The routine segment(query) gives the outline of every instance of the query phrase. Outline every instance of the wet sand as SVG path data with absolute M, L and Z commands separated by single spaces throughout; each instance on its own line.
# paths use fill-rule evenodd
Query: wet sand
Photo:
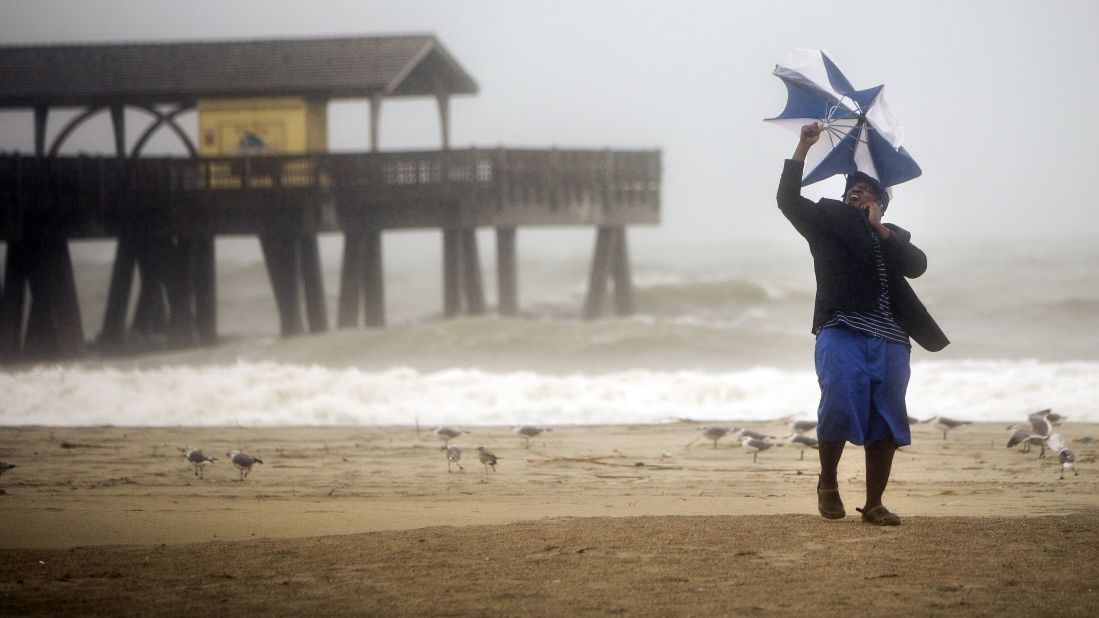
M 753 457 L 727 438 L 715 449 L 698 434 L 699 422 L 637 426 L 558 427 L 526 448 L 508 428 L 476 427 L 455 442 L 465 447 L 462 472 L 449 473 L 439 439 L 410 427 L 284 428 L 0 428 L 0 459 L 20 466 L 0 478 L 0 612 L 165 614 L 179 611 L 454 615 L 577 614 L 693 615 L 800 614 L 824 610 L 923 615 L 952 612 L 978 615 L 1005 612 L 1092 616 L 1099 611 L 1099 483 L 1095 463 L 1099 447 L 1072 440 L 1099 434 L 1097 425 L 1066 424 L 1059 428 L 1077 454 L 1080 474 L 1060 480 L 1056 461 L 1007 449 L 1004 424 L 969 424 L 946 438 L 927 425 L 914 425 L 914 444 L 898 452 L 886 504 L 905 518 L 902 527 L 885 529 L 862 524 L 853 508 L 862 504 L 862 449 L 850 446 L 840 470 L 848 518 L 834 523 L 815 516 L 815 454 L 778 446 Z M 197 446 L 220 459 L 198 480 L 178 449 Z M 244 483 L 223 455 L 234 448 L 264 459 Z M 480 444 L 501 457 L 496 472 L 486 471 L 475 457 Z M 782 424 L 750 423 L 749 427 L 778 436 L 787 432 Z

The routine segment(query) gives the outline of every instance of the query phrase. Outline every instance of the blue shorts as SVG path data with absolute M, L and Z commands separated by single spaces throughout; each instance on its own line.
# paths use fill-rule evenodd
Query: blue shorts
M 815 364 L 821 396 L 818 412 L 817 438 L 822 441 L 844 441 L 866 446 L 887 438 L 899 446 L 910 445 L 911 439 L 905 398 L 910 375 L 910 348 L 902 344 L 890 342 L 840 325 L 822 329 L 816 336 Z

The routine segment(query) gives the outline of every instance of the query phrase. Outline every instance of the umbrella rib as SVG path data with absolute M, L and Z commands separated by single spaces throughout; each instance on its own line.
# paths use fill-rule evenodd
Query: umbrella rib
M 836 129 L 829 125 L 825 125 L 825 130 L 832 136 L 841 137 L 840 142 L 844 138 L 851 134 L 845 133 L 838 129 Z M 856 141 L 862 143 L 869 145 L 869 140 L 861 137 L 856 137 Z M 835 147 L 835 142 L 832 142 L 832 146 Z
M 830 145 L 834 148 L 836 146 L 837 140 L 841 143 L 845 135 L 843 132 L 830 126 L 825 125 L 826 130 L 829 134 L 830 140 L 832 140 Z

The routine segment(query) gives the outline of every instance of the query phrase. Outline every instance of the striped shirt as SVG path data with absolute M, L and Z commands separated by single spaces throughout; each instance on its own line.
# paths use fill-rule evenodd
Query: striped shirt
M 877 309 L 869 311 L 837 311 L 832 319 L 821 326 L 820 330 L 839 325 L 844 325 L 857 331 L 895 343 L 911 346 L 907 333 L 897 324 L 892 314 L 888 286 L 888 278 L 879 238 L 871 229 L 873 251 L 880 288 Z

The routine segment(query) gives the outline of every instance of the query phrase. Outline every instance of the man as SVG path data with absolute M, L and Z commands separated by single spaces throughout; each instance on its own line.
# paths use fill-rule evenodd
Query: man
M 837 469 L 846 442 L 865 446 L 866 500 L 860 511 L 864 521 L 880 525 L 898 525 L 901 519 L 881 504 L 896 447 L 911 444 L 905 397 L 910 371 L 910 337 L 929 351 L 942 350 L 949 342 L 912 290 L 906 279 L 918 277 L 926 270 L 926 254 L 910 243 L 910 233 L 897 226 L 880 221 L 890 198 L 877 179 L 860 172 L 849 175 L 842 201 L 823 199 L 815 204 L 800 194 L 805 157 L 824 129 L 818 122 L 803 126 L 798 144 L 790 160 L 786 160 L 777 195 L 778 207 L 808 243 L 813 257 L 817 285 L 812 332 L 816 335 L 815 364 L 821 390 L 817 430 L 821 468 L 817 490 L 819 511 L 824 518 L 839 519 L 847 515 L 838 490 Z

